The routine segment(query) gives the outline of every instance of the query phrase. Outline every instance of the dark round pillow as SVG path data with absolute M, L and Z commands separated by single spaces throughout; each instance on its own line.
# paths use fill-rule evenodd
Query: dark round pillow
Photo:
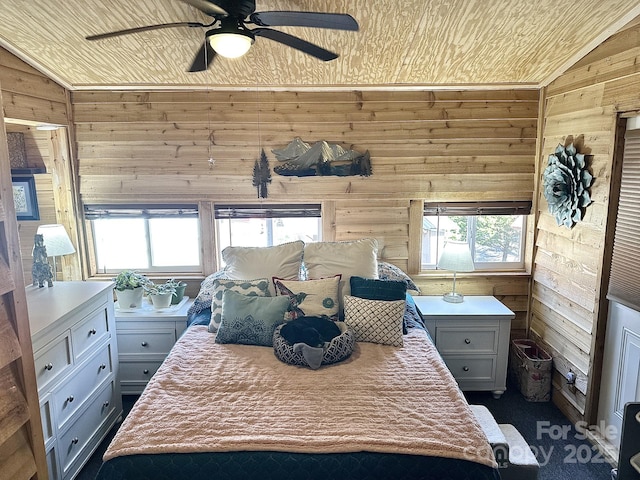
M 326 365 L 339 362 L 347 358 L 352 354 L 355 344 L 355 336 L 352 330 L 343 322 L 336 322 L 342 333 L 331 340 L 324 350 L 323 356 L 321 364 Z M 288 364 L 308 367 L 309 366 L 302 354 L 294 352 L 293 345 L 280 335 L 280 331 L 283 325 L 276 327 L 273 338 L 274 353 L 277 358 L 283 362 Z

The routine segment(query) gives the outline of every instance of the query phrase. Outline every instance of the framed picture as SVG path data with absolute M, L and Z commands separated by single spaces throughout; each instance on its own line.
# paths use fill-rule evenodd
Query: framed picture
M 22 177 L 12 177 L 12 184 L 15 209 L 18 220 L 39 220 L 39 214 L 35 184 L 35 180 L 33 176 L 26 176 Z

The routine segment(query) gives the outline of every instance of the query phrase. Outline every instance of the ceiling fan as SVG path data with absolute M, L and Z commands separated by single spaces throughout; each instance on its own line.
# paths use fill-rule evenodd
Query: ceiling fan
M 236 58 L 245 55 L 257 37 L 263 37 L 288 46 L 324 61 L 331 61 L 339 56 L 335 53 L 297 37 L 268 27 L 279 26 L 296 26 L 357 31 L 359 27 L 357 21 L 349 14 L 296 11 L 275 11 L 255 12 L 255 0 L 178 0 L 194 7 L 214 19 L 208 24 L 197 22 L 176 22 L 144 26 L 85 37 L 91 41 L 152 30 L 179 27 L 205 28 L 214 27 L 205 32 L 205 37 L 202 45 L 196 54 L 188 71 L 197 72 L 206 70 L 217 55 L 229 58 Z M 247 24 L 255 25 L 257 28 L 247 28 Z

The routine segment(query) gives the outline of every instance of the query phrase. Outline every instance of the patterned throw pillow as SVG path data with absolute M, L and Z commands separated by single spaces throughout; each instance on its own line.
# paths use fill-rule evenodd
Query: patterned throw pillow
M 273 279 L 276 291 L 276 295 L 285 295 L 289 296 L 291 302 L 291 306 L 289 319 L 293 319 L 303 316 L 317 316 L 324 315 L 337 319 L 339 310 L 338 291 L 341 275 L 337 275 L 332 277 L 313 280 L 299 281 L 276 278 Z
M 396 266 L 392 264 L 386 262 L 378 261 L 378 278 L 384 280 L 397 280 L 405 282 L 408 290 L 412 290 L 420 294 L 420 289 L 413 281 L 403 270 Z
M 222 318 L 223 296 L 226 290 L 231 290 L 247 296 L 253 296 L 264 297 L 269 296 L 269 280 L 266 278 L 259 278 L 261 279 L 248 280 L 215 279 L 213 283 L 211 305 L 211 318 L 208 329 L 209 332 L 214 333 L 218 331 Z
M 344 297 L 345 323 L 354 331 L 357 341 L 376 343 L 403 347 L 403 316 L 405 308 L 405 300 L 388 301 L 364 299 L 348 295 Z
M 285 297 L 269 297 L 247 296 L 228 289 L 223 295 L 222 320 L 215 339 L 215 343 L 229 343 L 249 345 L 273 346 L 273 337 L 276 327 L 284 322 L 284 317 L 289 305 L 289 299 Z

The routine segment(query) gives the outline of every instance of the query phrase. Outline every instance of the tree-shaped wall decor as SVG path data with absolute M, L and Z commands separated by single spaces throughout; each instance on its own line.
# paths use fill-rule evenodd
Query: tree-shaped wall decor
M 267 198 L 268 194 L 268 189 L 267 185 L 272 181 L 268 158 L 265 153 L 264 149 L 262 149 L 260 159 L 260 161 L 256 160 L 253 169 L 253 186 L 257 187 L 258 197 L 261 198 Z
M 543 174 L 543 193 L 548 203 L 549 210 L 555 217 L 557 224 L 572 228 L 576 222 L 581 221 L 583 216 L 583 209 L 592 202 L 588 189 L 592 184 L 594 178 L 588 171 L 584 154 L 577 153 L 576 149 L 572 142 L 567 146 L 558 145 L 554 153 L 548 156 L 548 163 Z

